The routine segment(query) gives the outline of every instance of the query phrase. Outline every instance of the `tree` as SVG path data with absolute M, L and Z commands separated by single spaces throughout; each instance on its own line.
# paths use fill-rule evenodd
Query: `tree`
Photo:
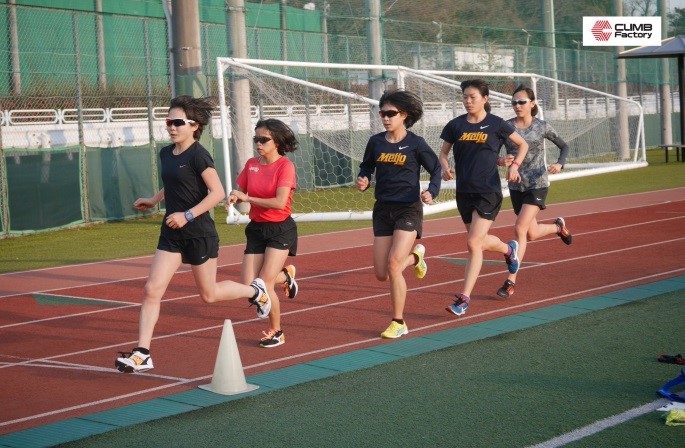
M 685 8 L 675 8 L 673 12 L 668 14 L 669 29 L 669 35 L 681 35 L 685 34 Z

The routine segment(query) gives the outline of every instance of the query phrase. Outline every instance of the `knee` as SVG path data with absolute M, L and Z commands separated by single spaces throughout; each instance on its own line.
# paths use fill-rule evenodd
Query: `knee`
M 525 226 L 518 224 L 516 224 L 514 228 L 515 233 L 516 237 L 520 240 L 525 235 L 528 239 L 530 235 L 529 230 L 526 226 Z
M 217 302 L 217 298 L 216 294 L 212 291 L 210 291 L 200 290 L 200 297 L 205 303 L 210 304 Z
M 399 260 L 395 258 L 390 258 L 388 261 L 388 276 L 392 278 L 397 276 L 401 274 L 404 268 L 402 261 Z
M 478 239 L 469 238 L 467 241 L 467 248 L 469 252 L 474 253 L 472 252 L 482 251 L 482 240 Z
M 143 291 L 143 302 L 157 301 L 161 300 L 161 296 L 163 295 L 165 288 L 152 282 L 148 281 L 145 285 Z

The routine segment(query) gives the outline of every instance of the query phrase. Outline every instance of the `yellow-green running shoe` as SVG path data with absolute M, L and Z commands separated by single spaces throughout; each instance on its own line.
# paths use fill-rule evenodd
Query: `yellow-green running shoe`
M 398 338 L 404 335 L 408 334 L 408 328 L 406 324 L 401 324 L 395 321 L 392 321 L 388 328 L 384 332 L 380 333 L 382 338 L 391 339 Z
M 425 247 L 421 244 L 416 244 L 412 252 L 417 258 L 417 262 L 414 267 L 414 270 L 416 278 L 420 279 L 424 278 L 427 272 L 427 265 L 424 259 L 425 253 Z

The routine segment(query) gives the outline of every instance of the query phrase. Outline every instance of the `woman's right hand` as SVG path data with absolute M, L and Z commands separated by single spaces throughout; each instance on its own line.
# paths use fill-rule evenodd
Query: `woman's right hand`
M 156 205 L 152 200 L 151 198 L 138 198 L 133 204 L 133 206 L 136 210 L 141 211 L 145 211 L 149 209 L 154 207 Z
M 442 178 L 443 180 L 448 181 L 454 179 L 455 175 L 455 173 L 454 169 L 450 168 L 444 169 L 443 167 L 442 174 Z
M 356 186 L 358 190 L 359 191 L 363 192 L 364 191 L 368 188 L 369 184 L 369 179 L 366 177 L 357 177 L 356 182 Z

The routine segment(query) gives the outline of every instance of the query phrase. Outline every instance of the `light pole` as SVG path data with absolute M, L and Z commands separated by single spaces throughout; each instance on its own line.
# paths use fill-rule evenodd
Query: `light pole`
M 439 44 L 443 43 L 442 36 L 443 35 L 442 28 L 443 25 L 442 22 L 440 22 L 432 21 L 433 24 L 437 26 L 438 26 L 438 32 L 436 36 L 436 40 Z
M 439 69 L 442 69 L 442 50 L 441 45 L 443 41 L 442 38 L 443 33 L 442 32 L 442 22 L 440 22 L 432 21 L 432 23 L 438 27 L 438 32 L 436 36 L 436 40 L 438 44 L 437 53 L 438 58 L 437 59 L 437 64 Z
M 524 54 L 523 65 L 523 73 L 527 72 L 527 61 L 528 57 L 529 45 L 531 35 L 530 34 L 527 30 L 522 28 L 521 30 L 526 34 L 526 45 Z

